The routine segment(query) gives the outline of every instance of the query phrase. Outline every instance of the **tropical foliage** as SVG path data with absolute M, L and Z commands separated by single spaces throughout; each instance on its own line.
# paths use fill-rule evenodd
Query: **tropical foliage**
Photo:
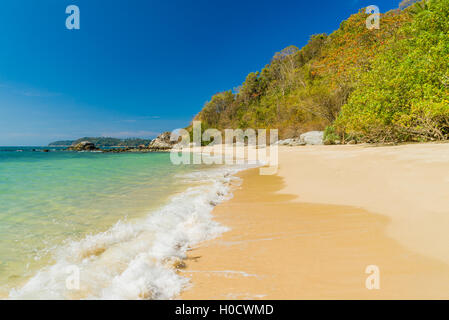
M 399 9 L 382 14 L 379 29 L 370 29 L 366 27 L 367 14 L 362 10 L 341 23 L 340 28 L 330 35 L 320 34 L 312 36 L 306 46 L 300 49 L 292 45 L 275 54 L 270 63 L 259 72 L 250 73 L 242 85 L 235 90 L 218 93 L 210 99 L 195 119 L 201 120 L 204 128 L 279 128 L 281 138 L 289 138 L 310 130 L 322 130 L 328 127 L 326 134 L 330 140 L 351 139 L 372 142 L 448 139 L 449 130 L 449 0 L 434 0 L 420 1 L 404 0 Z
M 448 139 L 449 133 L 449 0 L 434 0 L 417 3 L 409 9 L 414 14 L 414 19 L 403 27 L 388 43 L 387 48 L 377 56 L 372 65 L 370 72 L 364 74 L 348 102 L 343 108 L 335 124 L 337 129 L 353 136 L 357 139 L 370 142 L 377 141 L 406 141 L 415 140 L 419 141 Z

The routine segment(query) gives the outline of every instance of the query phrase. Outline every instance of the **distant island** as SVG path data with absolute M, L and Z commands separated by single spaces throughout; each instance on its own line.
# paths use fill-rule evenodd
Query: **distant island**
M 143 145 L 149 145 L 152 140 L 150 139 L 132 138 L 122 139 L 107 137 L 85 137 L 75 140 L 64 140 L 52 142 L 47 146 L 52 147 L 68 147 L 79 144 L 84 141 L 90 142 L 94 144 L 98 147 L 137 147 Z

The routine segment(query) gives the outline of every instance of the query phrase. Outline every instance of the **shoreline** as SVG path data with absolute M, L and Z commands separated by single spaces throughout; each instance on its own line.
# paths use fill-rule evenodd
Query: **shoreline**
M 152 209 L 142 211 L 142 215 L 133 219 L 120 219 L 104 230 L 90 234 L 57 246 L 52 253 L 52 260 L 36 269 L 20 283 L 5 287 L 5 293 L 0 289 L 0 299 L 166 299 L 170 299 L 179 294 L 187 280 L 177 274 L 176 270 L 182 266 L 182 258 L 185 257 L 187 248 L 228 230 L 212 220 L 211 212 L 214 206 L 228 198 L 230 189 L 235 181 L 234 174 L 240 171 L 240 167 L 216 167 L 212 168 L 186 168 L 176 174 L 173 179 L 177 186 L 165 184 L 171 194 Z M 80 273 L 80 288 L 75 290 L 66 288 L 66 267 L 77 267 Z M 138 190 L 144 190 L 141 185 Z
M 232 229 L 215 240 L 205 242 L 191 250 L 184 269 L 180 274 L 191 278 L 191 287 L 185 290 L 179 298 L 184 299 L 431 299 L 447 299 L 449 295 L 449 254 L 445 246 L 449 240 L 445 231 L 449 226 L 446 196 L 449 184 L 449 175 L 441 174 L 449 171 L 449 144 L 414 144 L 410 145 L 371 148 L 364 146 L 280 147 L 280 170 L 276 176 L 259 176 L 257 170 L 251 169 L 238 174 L 243 180 L 242 186 L 234 191 L 234 198 L 219 205 L 213 211 L 214 219 Z M 368 265 L 379 265 L 381 290 L 367 290 L 364 283 L 369 275 L 364 271 Z

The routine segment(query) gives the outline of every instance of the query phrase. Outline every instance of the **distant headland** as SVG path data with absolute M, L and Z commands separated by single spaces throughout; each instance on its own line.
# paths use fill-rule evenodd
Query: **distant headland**
M 75 140 L 64 140 L 52 142 L 47 145 L 50 147 L 68 147 L 76 145 L 84 141 L 88 141 L 94 144 L 98 147 L 137 147 L 141 145 L 149 145 L 152 140 L 150 139 L 133 138 L 121 139 L 109 137 L 85 137 Z
M 64 150 L 83 152 L 87 151 L 96 152 L 111 152 L 115 153 L 128 152 L 154 152 L 167 151 L 173 148 L 173 146 L 178 142 L 170 140 L 171 132 L 164 132 L 154 139 L 150 140 L 138 138 L 134 138 L 122 139 L 106 137 L 86 137 L 75 140 L 67 140 L 51 142 L 48 146 L 51 147 L 60 147 L 67 148 Z M 50 150 L 43 150 L 48 152 Z

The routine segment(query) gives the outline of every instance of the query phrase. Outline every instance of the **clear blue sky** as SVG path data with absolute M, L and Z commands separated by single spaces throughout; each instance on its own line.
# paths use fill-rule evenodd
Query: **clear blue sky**
M 78 138 L 84 136 L 150 137 L 159 132 L 187 126 L 193 117 L 213 94 L 236 87 L 242 83 L 249 72 L 259 70 L 270 61 L 274 53 L 289 45 L 304 46 L 311 34 L 330 32 L 338 28 L 340 22 L 359 9 L 374 4 L 384 12 L 397 7 L 399 0 L 351 0 L 327 1 L 201 0 L 189 1 L 161 0 L 3 0 L 0 9 L 0 145 L 45 145 L 53 140 Z M 66 17 L 65 8 L 72 4 L 78 5 L 81 13 L 81 30 L 67 30 L 65 26 Z

